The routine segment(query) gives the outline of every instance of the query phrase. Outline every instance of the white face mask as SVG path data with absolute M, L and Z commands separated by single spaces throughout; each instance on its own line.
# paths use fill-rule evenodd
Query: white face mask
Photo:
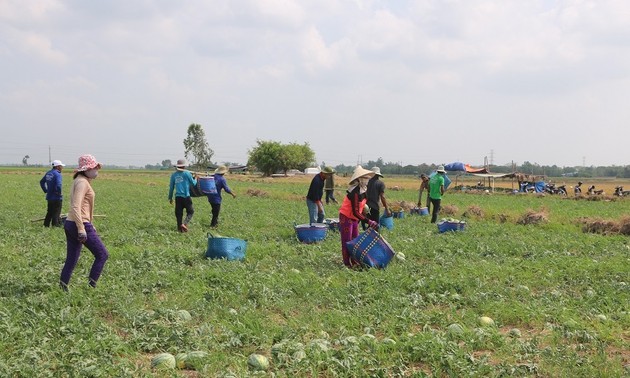
M 85 173 L 86 177 L 93 179 L 97 177 L 98 175 L 98 170 L 96 169 L 88 169 L 90 170 L 86 170 Z
M 368 181 L 369 183 L 369 178 L 359 178 L 360 193 L 364 193 L 367 189 Z

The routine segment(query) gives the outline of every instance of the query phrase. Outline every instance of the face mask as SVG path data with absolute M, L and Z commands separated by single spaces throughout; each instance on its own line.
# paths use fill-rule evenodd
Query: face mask
M 367 189 L 367 185 L 368 185 L 369 178 L 361 178 L 359 179 L 360 193 L 364 193 Z
M 96 169 L 88 169 L 90 170 L 86 170 L 85 173 L 86 177 L 93 179 L 97 177 L 98 175 L 98 170 Z

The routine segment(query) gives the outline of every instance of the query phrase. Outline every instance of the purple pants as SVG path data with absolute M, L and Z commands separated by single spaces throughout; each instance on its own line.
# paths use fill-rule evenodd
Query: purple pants
M 358 220 L 354 220 L 347 217 L 340 213 L 339 216 L 339 224 L 341 240 L 342 248 L 342 256 L 344 265 L 348 267 L 353 267 L 359 263 L 351 257 L 348 249 L 346 246 L 346 242 L 350 241 L 358 236 Z
M 94 287 L 101 274 L 109 255 L 108 251 L 102 242 L 96 231 L 91 223 L 85 221 L 84 225 L 87 236 L 85 243 L 78 242 L 78 230 L 75 222 L 66 220 L 64 224 L 64 228 L 67 242 L 67 255 L 65 263 L 61 273 L 60 282 L 65 288 L 69 283 L 71 276 L 80 256 L 80 253 L 84 244 L 92 253 L 95 259 L 90 271 L 89 278 L 89 284 Z

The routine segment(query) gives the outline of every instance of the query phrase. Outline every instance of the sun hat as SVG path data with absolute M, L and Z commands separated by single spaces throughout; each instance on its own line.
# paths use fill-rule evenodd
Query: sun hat
M 443 165 L 439 165 L 436 171 L 436 172 L 441 173 L 446 173 L 446 172 Z
M 184 169 L 187 165 L 187 161 L 184 159 L 178 159 L 176 164 L 175 165 L 176 168 L 180 169 Z
M 64 164 L 59 160 L 53 160 L 52 162 L 52 166 L 55 167 L 60 166 L 64 167 L 66 165 Z
M 77 171 L 79 172 L 86 171 L 92 169 L 100 169 L 101 167 L 101 163 L 97 162 L 94 156 L 90 154 L 87 154 L 80 156 L 78 160 L 78 167 Z
M 329 166 L 325 166 L 322 170 L 321 172 L 325 174 L 334 174 L 336 172 L 333 168 Z
M 379 177 L 383 177 L 382 173 L 381 175 L 380 167 L 375 166 L 370 169 L 375 173 L 375 175 L 381 176 Z
M 214 174 L 224 174 L 228 172 L 228 168 L 226 166 L 222 165 L 222 166 L 217 167 L 214 172 Z
M 375 173 L 373 171 L 365 169 L 361 165 L 357 165 L 349 182 L 350 184 L 356 180 L 363 177 L 373 177 Z

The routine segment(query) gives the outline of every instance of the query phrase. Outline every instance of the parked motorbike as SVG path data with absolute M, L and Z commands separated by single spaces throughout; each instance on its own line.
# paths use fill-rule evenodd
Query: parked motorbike
M 567 195 L 566 187 L 565 185 L 561 185 L 557 187 L 556 186 L 556 185 L 552 183 L 549 183 L 545 185 L 545 192 L 549 194 Z
M 616 188 L 615 186 L 615 191 L 613 195 L 622 197 L 625 196 L 630 196 L 630 190 L 628 190 L 624 191 L 623 186 L 617 186 Z
M 604 190 L 597 190 L 595 189 L 595 185 L 591 185 L 588 189 L 587 193 L 590 195 L 602 195 L 604 194 Z

